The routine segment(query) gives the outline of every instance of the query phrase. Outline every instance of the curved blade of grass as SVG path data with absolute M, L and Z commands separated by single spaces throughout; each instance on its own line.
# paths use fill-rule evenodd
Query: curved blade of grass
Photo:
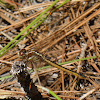
M 9 43 L 4 48 L 0 50 L 0 52 L 1 54 L 0 54 L 0 58 L 2 55 L 5 54 L 7 51 L 10 50 L 11 48 L 14 47 L 17 43 L 20 42 L 24 37 L 26 37 L 31 31 L 34 30 L 35 28 L 38 27 L 47 17 L 49 15 L 49 13 L 45 15 L 44 17 L 41 18 L 39 17 L 41 15 L 41 16 L 47 12 L 40 14 L 35 20 L 35 22 L 34 21 L 29 25 L 22 31 Z M 33 26 L 33 24 L 35 25 L 38 22 L 42 19 L 42 21 L 36 25 L 34 28 L 31 29 L 28 33 L 21 37 L 19 40 L 14 43 L 14 44 L 12 44 L 19 37 L 32 26 Z M 65 0 L 63 3 L 56 7 L 55 9 L 53 10 L 53 12 L 56 11 L 56 9 L 60 8 L 62 6 L 67 3 L 68 1 L 70 1 L 70 0 Z M 53 3 L 53 5 L 56 4 L 56 2 L 59 2 L 57 1 L 55 2 L 55 3 Z M 7 50 L 4 49 L 8 48 Z M 45 19 L 44 17 L 46 17 Z M 1 53 L 2 51 L 3 53 Z M 48 11 L 48 10 L 47 11 Z M 43 19 L 44 18 L 44 19 Z M 33 23 L 34 22 L 34 23 Z M 11 44 L 12 44 L 12 45 Z M 11 46 L 10 46 L 11 45 Z M 10 46 L 10 47 L 9 47 Z M 9 48 L 8 48 L 9 47 Z
M 36 85 L 37 87 L 45 91 L 50 94 L 58 100 L 63 100 L 61 98 L 57 96 L 54 92 L 42 86 Z
M 37 22 L 42 16 L 43 15 L 53 7 L 59 0 L 57 0 L 51 5 L 43 12 L 33 21 L 23 30 L 10 42 L 2 49 L 0 50 L 0 54 L 6 49 L 17 39 L 25 32 L 30 28 L 37 23 Z

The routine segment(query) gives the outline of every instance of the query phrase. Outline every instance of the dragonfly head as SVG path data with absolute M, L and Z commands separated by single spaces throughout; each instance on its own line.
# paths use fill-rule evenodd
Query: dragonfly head
M 19 57 L 24 57 L 25 56 L 27 51 L 25 50 L 27 49 L 21 49 L 19 53 L 18 52 Z

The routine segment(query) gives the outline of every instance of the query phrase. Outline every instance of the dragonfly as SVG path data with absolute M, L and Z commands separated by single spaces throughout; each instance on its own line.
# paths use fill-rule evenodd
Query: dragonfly
M 36 63 L 42 60 L 44 61 L 50 65 L 59 69 L 73 75 L 79 77 L 80 79 L 84 79 L 86 78 L 82 75 L 76 72 L 69 70 L 69 69 L 57 64 L 58 63 L 55 63 L 47 59 L 46 57 L 39 53 L 34 50 L 29 51 L 25 49 L 23 49 L 19 52 L 19 56 L 23 59 L 24 59 L 25 62 L 32 61 L 35 63 Z

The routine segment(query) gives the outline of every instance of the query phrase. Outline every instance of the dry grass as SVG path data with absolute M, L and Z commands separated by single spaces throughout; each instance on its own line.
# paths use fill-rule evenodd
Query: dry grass
M 100 57 L 99 59 L 100 53 L 100 4 L 99 0 L 92 0 L 88 2 L 70 2 L 65 5 L 52 14 L 37 28 L 33 31 L 6 54 L 0 58 L 0 77 L 8 76 L 9 74 L 10 69 L 13 63 L 13 62 L 21 60 L 18 54 L 19 51 L 24 48 L 29 51 L 33 49 L 37 51 L 47 57 L 52 61 L 59 63 L 66 62 L 71 60 L 94 56 L 98 56 L 98 58 L 94 59 L 89 59 L 84 61 L 80 61 L 74 62 L 68 64 L 64 64 L 63 66 L 78 73 L 81 73 L 86 76 L 89 77 L 88 80 L 84 79 L 80 79 L 70 74 L 56 68 L 52 67 L 46 69 L 38 70 L 39 80 L 40 78 L 41 85 L 50 89 L 51 90 L 64 100 L 99 100 L 100 98 Z M 26 2 L 21 3 L 21 6 L 14 4 L 15 9 L 13 11 L 6 8 L 0 7 L 0 24 L 1 22 L 0 29 L 0 49 L 1 49 L 7 44 L 15 37 L 34 19 L 45 9 L 51 4 L 51 2 L 41 3 L 36 5 L 32 4 L 31 0 L 28 0 L 28 2 L 24 1 Z M 4 98 L 13 97 L 19 98 L 19 96 L 23 97 L 25 94 L 20 88 L 20 87 L 15 80 L 11 77 L 11 78 L 4 79 L 0 81 L 0 98 L 3 98 L 2 92 L 3 90 L 5 94 Z M 51 100 L 51 98 L 47 93 L 42 91 L 43 90 L 39 90 L 43 96 L 45 98 L 49 98 L 49 100 Z M 36 67 L 42 67 L 48 64 L 43 61 L 42 61 L 37 64 L 36 63 Z M 32 74 L 31 76 L 35 82 L 37 84 L 38 84 L 36 75 Z M 31 64 L 29 64 L 29 67 L 31 67 Z M 61 3 L 60 1 L 58 4 Z

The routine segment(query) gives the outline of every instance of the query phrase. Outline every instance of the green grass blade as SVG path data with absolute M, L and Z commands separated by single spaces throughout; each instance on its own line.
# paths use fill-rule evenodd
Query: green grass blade
M 49 90 L 49 93 L 58 100 L 63 100 L 61 98 L 56 95 L 53 91 Z
M 7 75 L 9 76 L 0 77 L 0 80 L 5 80 L 3 79 L 11 78 L 13 76 L 11 75 Z
M 66 64 L 75 62 L 80 61 L 91 59 L 99 58 L 96 56 L 92 56 L 90 57 L 89 57 L 78 59 L 65 62 L 59 64 Z
M 8 48 L 14 41 L 15 43 L 16 38 L 17 39 L 25 32 L 34 25 L 36 24 L 36 23 L 42 16 L 44 14 L 52 8 L 59 0 L 57 0 L 51 5 L 43 12 L 33 21 L 23 30 L 10 42 L 2 49 L 0 50 L 0 54 L 3 52 L 4 52 L 4 50 Z M 4 54 L 5 53 L 3 53 L 3 54 Z M 2 55 L 0 55 L 0 56 L 1 56 Z
M 33 30 L 37 27 L 44 21 L 44 19 L 46 19 L 49 14 L 48 12 L 44 17 L 40 18 L 44 14 L 51 8 L 53 7 L 53 5 L 55 5 L 58 2 L 58 0 L 56 0 L 56 2 L 54 2 L 51 6 L 46 9 L 42 14 L 39 15 L 31 24 L 27 26 L 23 31 L 20 32 L 10 43 L 7 44 L 4 48 L 0 50 L 0 52 L 1 54 L 0 54 L 0 57 L 5 54 L 9 50 L 16 45 L 19 42 L 25 37 Z M 17 41 L 13 45 L 12 43 L 19 37 L 20 37 L 24 32 L 27 31 L 29 28 L 31 28 L 31 26 L 35 25 L 38 21 L 39 23 L 32 29 L 26 34 L 23 36 Z M 71 0 L 66 0 L 52 11 L 54 12 L 56 9 L 60 8 L 62 6 L 66 3 Z M 40 20 L 42 20 L 41 22 L 39 22 Z M 44 18 L 45 16 L 46 18 Z M 2 52 L 4 52 L 2 53 Z M 44 19 L 43 18 L 44 18 Z M 11 45 L 12 44 L 12 45 Z M 11 45 L 11 46 L 10 45 Z M 10 46 L 10 47 L 9 46 Z M 9 47 L 9 48 L 8 47 Z M 8 48 L 8 49 L 7 49 Z M 6 49 L 6 50 L 5 50 Z
M 32 29 L 27 33 L 18 40 L 13 44 L 6 50 L 0 55 L 0 57 L 3 55 L 13 47 L 25 37 L 34 29 L 40 25 L 45 19 L 43 20 L 39 23 Z
M 42 86 L 37 85 L 37 87 L 45 91 L 50 94 L 58 100 L 63 100 L 61 98 L 57 96 L 54 92 Z

